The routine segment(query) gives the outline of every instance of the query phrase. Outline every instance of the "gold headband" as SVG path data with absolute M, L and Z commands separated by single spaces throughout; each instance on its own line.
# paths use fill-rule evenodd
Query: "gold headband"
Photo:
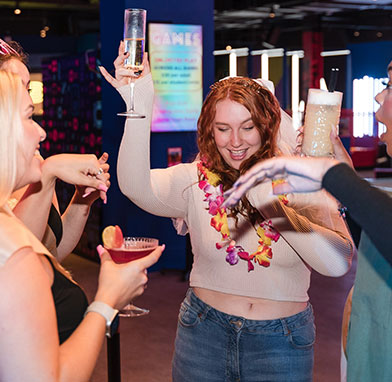
M 261 92 L 260 90 L 264 88 L 263 86 L 254 80 L 246 77 L 226 77 L 216 82 L 210 86 L 210 89 L 214 91 L 219 89 L 226 85 L 228 82 L 237 84 L 251 89 L 258 93 L 262 93 Z

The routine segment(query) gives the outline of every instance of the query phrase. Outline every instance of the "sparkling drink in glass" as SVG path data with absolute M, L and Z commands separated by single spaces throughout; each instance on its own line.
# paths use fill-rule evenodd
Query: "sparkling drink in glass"
M 334 152 L 332 143 L 330 137 L 332 126 L 338 126 L 340 117 L 342 97 L 342 93 L 337 91 L 331 92 L 319 89 L 309 89 L 305 116 L 304 131 L 304 135 L 302 145 L 302 153 L 308 156 L 320 157 L 325 156 L 333 156 Z
M 124 64 L 126 69 L 131 69 L 135 72 L 143 71 L 143 59 L 145 39 L 143 38 L 124 38 L 125 51 L 130 53 L 129 57 L 125 60 Z
M 122 247 L 118 248 L 106 248 L 114 262 L 118 264 L 126 263 L 132 261 L 136 260 L 148 255 L 157 248 L 159 243 L 158 239 L 143 237 L 124 237 L 124 241 Z M 133 317 L 145 315 L 149 313 L 148 309 L 141 308 L 136 306 L 131 302 L 120 311 L 120 315 L 123 317 Z
M 146 10 L 142 9 L 135 9 L 131 8 L 124 11 L 124 36 L 125 52 L 130 53 L 124 63 L 125 68 L 130 69 L 137 75 L 143 70 L 143 60 L 145 44 L 146 13 Z M 135 119 L 145 118 L 145 116 L 135 111 L 134 106 L 134 90 L 135 84 L 134 77 L 130 75 L 130 109 L 127 111 L 122 113 L 118 113 L 119 116 L 125 116 L 129 118 L 137 118 Z

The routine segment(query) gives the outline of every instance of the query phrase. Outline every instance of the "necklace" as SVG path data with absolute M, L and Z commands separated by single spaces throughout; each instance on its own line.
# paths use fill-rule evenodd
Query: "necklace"
M 219 250 L 226 247 L 226 261 L 231 265 L 236 265 L 241 260 L 247 261 L 249 272 L 254 270 L 254 263 L 264 267 L 270 267 L 272 256 L 271 242 L 277 242 L 280 237 L 279 233 L 273 226 L 271 220 L 261 222 L 256 229 L 255 227 L 258 238 L 258 246 L 256 251 L 250 254 L 246 251 L 231 238 L 228 226 L 228 218 L 226 208 L 220 208 L 224 200 L 223 193 L 223 188 L 218 175 L 210 171 L 200 162 L 197 165 L 200 173 L 199 188 L 204 192 L 205 196 L 204 201 L 208 202 L 208 212 L 212 216 L 210 224 L 213 228 L 221 234 L 221 241 L 216 243 L 216 248 Z M 281 202 L 287 205 L 288 201 L 286 195 L 279 195 L 278 197 Z M 277 184 L 281 180 L 277 180 L 272 182 Z

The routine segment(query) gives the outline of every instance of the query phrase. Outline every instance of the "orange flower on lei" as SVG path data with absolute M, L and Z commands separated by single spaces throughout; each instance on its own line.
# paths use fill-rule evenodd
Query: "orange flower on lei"
M 220 250 L 226 246 L 226 261 L 231 265 L 237 265 L 240 259 L 248 262 L 248 272 L 254 270 L 254 263 L 264 267 L 269 267 L 272 259 L 272 250 L 270 246 L 272 242 L 277 242 L 280 236 L 279 232 L 274 228 L 271 221 L 265 221 L 260 224 L 256 231 L 259 238 L 258 242 L 259 244 L 257 249 L 254 253 L 250 254 L 240 246 L 236 245 L 236 243 L 230 236 L 230 232 L 228 226 L 228 219 L 226 209 L 220 207 L 224 200 L 223 195 L 223 189 L 218 176 L 209 170 L 199 161 L 198 168 L 200 175 L 199 188 L 205 193 L 205 197 L 204 201 L 208 202 L 208 211 L 212 216 L 210 224 L 216 231 L 220 232 L 222 240 L 216 244 L 216 248 Z M 288 202 L 286 195 L 279 195 L 279 199 L 286 205 Z

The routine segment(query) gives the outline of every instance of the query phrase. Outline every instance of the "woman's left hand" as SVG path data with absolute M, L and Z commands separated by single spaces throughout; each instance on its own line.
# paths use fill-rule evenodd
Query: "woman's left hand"
M 118 56 L 113 63 L 115 68 L 115 77 L 109 74 L 109 72 L 102 66 L 99 67 L 101 73 L 106 80 L 116 89 L 129 84 L 130 77 L 134 77 L 135 79 L 139 79 L 145 76 L 150 73 L 150 68 L 148 60 L 148 53 L 144 51 L 143 60 L 143 69 L 140 75 L 135 74 L 134 70 L 125 68 L 124 65 L 125 59 L 129 57 L 129 53 L 125 51 L 125 44 L 121 40 L 118 51 Z
M 76 196 L 78 197 L 78 202 L 85 204 L 91 204 L 99 195 L 105 204 L 106 198 L 106 193 L 110 184 L 109 180 L 110 176 L 108 172 L 109 170 L 109 164 L 107 164 L 108 154 L 104 153 L 99 160 L 95 155 L 89 154 L 59 154 L 51 156 L 44 160 L 41 166 L 42 172 L 42 181 L 47 182 L 55 182 L 56 179 L 60 179 L 65 182 L 77 186 Z
M 87 186 L 88 187 L 80 186 L 76 185 L 77 192 L 82 198 L 86 204 L 92 204 L 99 196 L 105 205 L 107 202 L 107 191 L 99 190 L 95 188 Z M 110 181 L 109 166 L 107 163 L 108 155 L 105 151 L 98 160 L 98 161 L 101 166 L 99 171 L 100 173 L 94 176 L 97 179 L 102 180 L 105 184 L 108 189 L 110 186 Z

